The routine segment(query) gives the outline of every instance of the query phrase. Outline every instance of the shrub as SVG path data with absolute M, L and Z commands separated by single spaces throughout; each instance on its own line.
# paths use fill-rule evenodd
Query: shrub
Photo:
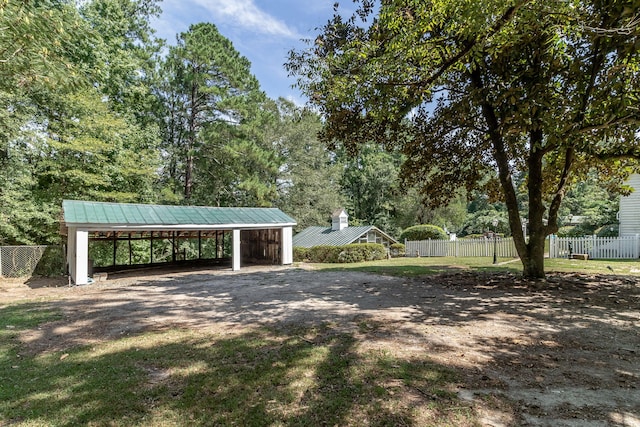
M 481 239 L 486 237 L 486 235 L 481 233 L 473 233 L 475 234 L 470 234 L 466 235 L 463 237 L 460 238 L 462 239 Z
M 309 248 L 301 247 L 294 247 L 293 250 L 293 261 L 296 262 L 303 262 L 309 259 Z
M 340 251 L 338 255 L 338 263 L 351 263 L 385 259 L 386 257 L 386 250 L 383 245 L 371 243 L 365 244 L 352 244 L 339 247 Z
M 33 274 L 41 276 L 50 277 L 61 276 L 65 274 L 65 257 L 63 249 L 61 246 L 48 246 L 45 250 L 41 258 L 35 268 Z
M 405 245 L 402 243 L 395 243 L 390 246 L 390 252 L 392 257 L 400 257 L 405 255 L 406 251 Z
M 593 227 L 588 226 L 584 225 L 577 225 L 575 226 L 568 226 L 560 227 L 557 233 L 558 237 L 580 237 L 593 235 L 594 231 Z
M 610 224 L 601 227 L 594 232 L 598 237 L 618 237 L 619 235 L 619 225 L 617 224 Z
M 372 244 L 353 244 L 342 246 L 329 246 L 323 245 L 310 248 L 294 248 L 294 261 L 300 261 L 307 260 L 314 263 L 351 263 L 384 259 L 387 257 L 387 251 L 383 245 L 370 243 Z
M 338 262 L 338 256 L 341 251 L 341 247 L 335 246 L 319 245 L 321 246 L 315 246 L 309 249 L 309 261 L 317 263 L 334 263 Z
M 443 240 L 447 239 L 447 236 L 443 229 L 437 226 L 433 225 L 426 224 L 424 225 L 418 225 L 409 227 L 402 232 L 400 236 L 399 240 L 403 241 L 405 240 L 416 241 L 432 239 L 435 240 Z

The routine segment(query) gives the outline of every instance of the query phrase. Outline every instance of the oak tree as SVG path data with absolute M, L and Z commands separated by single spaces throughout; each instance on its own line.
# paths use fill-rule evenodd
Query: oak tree
M 351 18 L 343 18 L 338 9 L 308 49 L 291 52 L 287 67 L 307 96 L 326 119 L 320 138 L 329 143 L 341 141 L 355 150 L 370 141 L 401 145 L 407 158 L 403 169 L 405 178 L 422 184 L 422 190 L 434 204 L 446 202 L 462 191 L 482 190 L 505 202 L 510 227 L 526 278 L 544 278 L 544 238 L 558 229 L 558 213 L 566 191 L 593 169 L 616 188 L 635 167 L 639 152 L 640 33 L 637 0 L 576 0 L 568 1 L 498 0 L 464 1 L 356 0 L 359 9 Z M 523 176 L 527 194 L 529 241 L 524 238 L 514 176 Z

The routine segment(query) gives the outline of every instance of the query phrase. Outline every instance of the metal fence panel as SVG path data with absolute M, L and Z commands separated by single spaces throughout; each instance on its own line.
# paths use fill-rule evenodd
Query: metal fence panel
M 6 246 L 0 247 L 0 277 L 8 277 L 10 278 L 30 276 L 32 274 L 45 251 L 48 246 L 42 245 L 37 246 Z

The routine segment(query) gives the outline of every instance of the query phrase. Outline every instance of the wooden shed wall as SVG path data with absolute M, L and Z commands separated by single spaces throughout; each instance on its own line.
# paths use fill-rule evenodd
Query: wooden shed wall
M 243 264 L 250 263 L 261 263 L 278 265 L 282 263 L 282 256 L 281 252 L 282 242 L 282 229 L 263 229 L 261 230 L 243 230 L 241 233 L 241 259 Z

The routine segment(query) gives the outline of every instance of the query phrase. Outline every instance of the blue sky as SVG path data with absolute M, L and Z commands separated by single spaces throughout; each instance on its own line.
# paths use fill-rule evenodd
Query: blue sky
M 160 18 L 153 21 L 153 25 L 157 32 L 157 36 L 166 39 L 169 44 L 174 44 L 178 33 L 186 31 L 191 24 L 202 22 L 210 22 L 216 25 L 221 34 L 232 41 L 236 49 L 252 63 L 252 72 L 258 79 L 263 90 L 272 98 L 284 97 L 303 105 L 305 101 L 298 90 L 290 87 L 295 83 L 294 79 L 288 77 L 283 65 L 286 60 L 288 51 L 294 48 L 299 49 L 305 46 L 301 40 L 305 38 L 314 39 L 318 32 L 316 28 L 322 26 L 332 16 L 334 0 L 163 0 L 160 4 L 163 12 Z M 351 1 L 344 0 L 344 6 L 352 6 Z

